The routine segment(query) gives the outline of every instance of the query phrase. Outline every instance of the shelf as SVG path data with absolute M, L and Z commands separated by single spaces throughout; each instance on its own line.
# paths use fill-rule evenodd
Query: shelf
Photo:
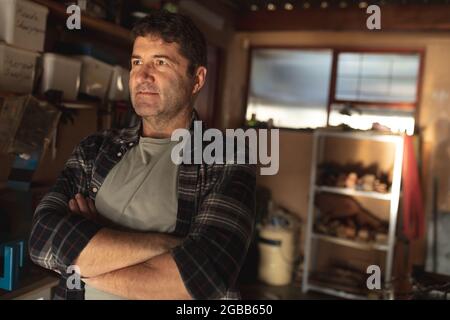
M 82 29 L 87 28 L 108 35 L 121 41 L 126 43 L 131 44 L 133 40 L 132 36 L 131 31 L 127 29 L 113 23 L 103 20 L 91 17 L 82 12 L 81 21 L 81 25 Z M 35 2 L 42 5 L 47 7 L 49 9 L 50 13 L 59 18 L 67 19 L 68 15 L 66 12 L 66 6 L 51 0 L 32 0 Z
M 323 255 L 325 252 L 317 252 L 317 242 L 333 244 L 329 248 L 331 252 L 340 246 L 361 250 L 365 250 L 372 256 L 369 260 L 379 260 L 378 258 L 385 260 L 384 264 L 383 279 L 392 280 L 396 234 L 396 225 L 398 213 L 399 200 L 401 196 L 401 185 L 403 150 L 403 135 L 388 134 L 372 131 L 345 131 L 338 129 L 317 129 L 313 135 L 313 148 L 311 166 L 310 191 L 308 201 L 308 223 L 305 236 L 304 268 L 302 277 L 304 292 L 311 288 L 324 293 L 344 298 L 355 299 L 366 299 L 372 296 L 375 292 L 367 292 L 367 297 L 365 290 L 356 290 L 343 288 L 339 283 L 333 283 L 333 279 L 324 279 L 324 283 L 315 283 L 314 279 L 309 278 L 310 273 L 313 274 L 310 269 L 315 262 L 318 255 Z M 333 146 L 332 141 L 324 142 L 327 138 L 346 139 L 387 143 L 391 143 L 395 150 L 392 172 L 392 184 L 388 193 L 358 190 L 347 188 L 340 188 L 332 186 L 316 186 L 318 163 L 322 158 L 326 148 Z M 313 228 L 316 220 L 316 199 L 314 195 L 318 192 L 326 192 L 357 197 L 363 197 L 386 201 L 389 201 L 389 228 L 386 241 L 380 242 L 371 241 L 367 242 L 357 239 L 350 239 L 316 233 Z M 382 254 L 379 258 L 375 253 Z M 344 259 L 349 257 L 340 257 Z
M 326 186 L 317 186 L 316 185 L 315 190 L 319 192 L 326 192 L 339 194 L 353 196 L 357 196 L 370 198 L 388 201 L 392 200 L 391 199 L 391 193 L 381 193 L 377 192 L 363 191 L 347 188 L 332 187 Z
M 90 102 L 76 101 L 68 102 L 64 102 L 64 100 L 61 104 L 65 107 L 69 109 L 96 109 L 99 104 L 100 103 Z
M 327 294 L 347 299 L 360 300 L 368 300 L 368 297 L 366 296 L 359 295 L 350 293 L 340 290 L 324 287 L 317 285 L 312 284 L 308 284 L 308 289 Z
M 29 299 L 33 292 L 39 291 L 46 288 L 50 289 L 58 284 L 59 280 L 59 276 L 52 272 L 37 266 L 33 265 L 28 265 L 26 269 L 22 271 L 19 277 L 19 286 L 12 291 L 7 291 L 0 288 L 0 300 L 25 299 Z
M 4 91 L 0 91 L 0 98 L 6 98 L 15 97 L 23 95 L 27 95 L 26 93 L 20 94 L 21 93 L 8 92 Z
M 80 100 L 64 101 L 64 100 L 60 103 L 65 107 L 71 109 L 91 109 L 99 107 L 100 101 L 86 101 Z M 14 97 L 27 96 L 29 95 L 41 101 L 46 101 L 45 97 L 41 95 L 33 95 L 33 93 L 24 93 L 18 94 L 20 93 L 4 92 L 0 91 L 0 98 L 7 98 Z
M 373 250 L 388 251 L 388 245 L 373 243 L 375 242 L 359 242 L 354 240 L 339 238 L 337 237 L 313 233 L 312 236 L 313 239 L 317 239 L 325 241 L 336 244 L 354 248 L 364 250 Z

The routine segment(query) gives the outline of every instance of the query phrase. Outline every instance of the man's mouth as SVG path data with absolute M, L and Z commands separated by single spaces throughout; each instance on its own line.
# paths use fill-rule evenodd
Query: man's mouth
M 148 96 L 158 95 L 159 94 L 155 92 L 141 91 L 137 93 L 137 95 L 141 95 Z

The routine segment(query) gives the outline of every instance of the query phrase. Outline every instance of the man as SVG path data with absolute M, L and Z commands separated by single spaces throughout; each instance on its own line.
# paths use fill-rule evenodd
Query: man
M 170 139 L 172 132 L 180 128 L 192 129 L 196 115 L 192 103 L 205 82 L 206 72 L 206 45 L 203 35 L 187 17 L 163 11 L 155 11 L 135 25 L 133 32 L 135 38 L 131 60 L 130 87 L 132 105 L 143 121 L 136 127 L 94 134 L 84 139 L 75 149 L 53 188 L 43 199 L 36 210 L 29 243 L 31 259 L 36 263 L 61 274 L 61 281 L 54 298 L 63 299 L 90 299 L 210 299 L 237 298 L 236 281 L 245 257 L 253 231 L 255 178 L 255 166 L 243 164 L 174 164 L 169 155 L 174 144 Z M 67 285 L 72 265 L 76 265 L 86 286 L 74 289 Z

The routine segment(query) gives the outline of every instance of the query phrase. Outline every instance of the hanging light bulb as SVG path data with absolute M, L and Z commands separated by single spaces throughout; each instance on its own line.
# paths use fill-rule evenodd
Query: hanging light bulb
M 346 1 L 342 1 L 339 3 L 339 7 L 342 8 L 346 8 L 348 6 Z
M 276 9 L 276 8 L 275 4 L 271 3 L 268 3 L 267 6 L 267 10 L 271 11 L 275 11 Z
M 253 11 L 258 11 L 259 8 L 258 7 L 256 4 L 252 4 L 250 7 L 250 10 Z
M 322 9 L 324 9 L 328 8 L 328 2 L 324 1 L 322 1 L 320 5 Z
M 368 4 L 366 3 L 368 2 L 363 1 L 359 2 L 359 8 L 362 9 L 367 8 Z
M 309 2 L 304 2 L 303 7 L 305 9 L 309 9 L 310 7 L 311 6 Z
M 289 11 L 293 10 L 294 7 L 293 6 L 291 3 L 287 2 L 286 4 L 285 2 L 284 9 Z

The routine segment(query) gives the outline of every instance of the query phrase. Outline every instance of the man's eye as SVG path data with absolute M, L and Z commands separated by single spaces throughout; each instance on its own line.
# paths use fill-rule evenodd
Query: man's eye
M 160 59 L 156 61 L 156 63 L 158 66 L 162 66 L 167 64 L 165 60 L 162 60 Z
M 137 60 L 132 60 L 132 65 L 141 65 L 142 64 L 141 60 L 139 60 L 135 59 Z

